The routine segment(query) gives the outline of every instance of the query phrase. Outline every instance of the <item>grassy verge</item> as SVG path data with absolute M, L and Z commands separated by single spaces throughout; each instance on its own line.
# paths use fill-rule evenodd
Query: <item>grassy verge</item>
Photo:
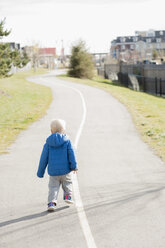
M 51 90 L 47 87 L 32 83 L 27 81 L 26 77 L 44 73 L 48 71 L 40 69 L 34 73 L 33 71 L 23 72 L 18 73 L 8 78 L 4 78 L 0 79 L 0 153 L 4 153 L 7 152 L 7 147 L 13 142 L 20 131 L 26 129 L 28 125 L 35 121 L 43 115 L 51 102 L 52 98 Z
M 149 146 L 153 148 L 157 155 L 161 157 L 165 162 L 165 99 L 160 97 L 153 96 L 145 93 L 139 92 L 134 91 L 127 88 L 123 87 L 117 83 L 114 83 L 109 80 L 103 79 L 99 77 L 96 77 L 92 80 L 77 79 L 69 77 L 65 75 L 61 75 L 58 77 L 64 80 L 68 80 L 74 82 L 81 83 L 100 88 L 105 90 L 109 92 L 121 102 L 125 105 L 131 114 L 136 127 L 140 133 L 142 138 L 145 142 L 149 144 Z

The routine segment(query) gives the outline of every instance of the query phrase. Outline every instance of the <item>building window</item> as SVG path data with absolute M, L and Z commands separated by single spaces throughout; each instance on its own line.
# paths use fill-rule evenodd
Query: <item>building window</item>
M 151 43 L 151 39 L 149 38 L 145 41 L 147 41 L 147 43 Z
M 125 40 L 125 37 L 121 37 L 120 40 L 121 42 L 125 42 L 126 38 Z
M 163 31 L 160 31 L 160 35 L 163 35 Z
M 156 41 L 158 43 L 162 42 L 161 41 L 161 38 L 157 38 Z
M 116 57 L 116 50 L 114 48 L 112 53 L 113 57 Z
M 155 35 L 154 31 L 150 31 L 152 32 L 147 32 L 147 36 L 150 37 L 154 37 Z
M 125 50 L 125 45 L 122 45 L 121 48 L 123 50 Z
M 136 42 L 138 41 L 138 37 L 133 37 L 133 41 Z
M 134 44 L 131 44 L 130 47 L 133 51 L 134 49 Z

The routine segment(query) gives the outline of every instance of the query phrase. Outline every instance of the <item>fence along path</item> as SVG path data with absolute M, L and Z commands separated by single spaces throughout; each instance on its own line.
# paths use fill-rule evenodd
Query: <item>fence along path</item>
M 112 64 L 105 64 L 104 69 L 104 74 L 105 78 L 109 78 L 111 80 L 119 80 L 121 84 L 127 87 L 145 92 L 159 96 L 165 96 L 165 65 L 140 65 L 134 65 L 116 64 L 110 65 Z M 137 81 L 138 85 L 139 86 L 134 87 L 134 82 Z

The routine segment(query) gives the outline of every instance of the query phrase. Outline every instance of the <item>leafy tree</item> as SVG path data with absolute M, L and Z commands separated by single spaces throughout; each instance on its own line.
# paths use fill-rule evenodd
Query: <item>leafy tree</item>
M 20 68 L 24 66 L 28 63 L 29 60 L 26 54 L 25 53 L 21 54 L 19 50 L 15 49 L 16 50 L 11 50 L 10 45 L 6 43 L 1 42 L 0 45 L 0 77 L 4 77 L 8 76 L 12 66 L 13 65 Z M 4 37 L 9 35 L 11 31 L 12 30 L 5 30 L 4 27 L 5 23 L 5 19 L 0 22 L 0 39 L 2 39 Z
M 71 76 L 79 78 L 87 78 L 91 79 L 93 76 L 94 67 L 92 59 L 92 57 L 87 50 L 85 42 L 80 40 L 79 42 L 72 47 L 72 52 L 70 60 L 70 67 L 68 73 Z
M 4 30 L 5 21 L 7 19 L 5 19 L 1 21 L 0 22 L 0 38 L 1 40 L 4 36 L 8 36 L 11 32 L 11 30 Z
M 26 65 L 30 60 L 28 57 L 27 53 L 24 51 L 21 58 L 22 58 L 22 65 L 23 67 L 26 66 Z
M 12 63 L 11 52 L 10 48 L 8 44 L 0 44 L 0 77 L 4 77 L 8 75 L 8 74 L 11 69 Z
M 8 44 L 0 43 L 0 76 L 6 76 L 10 70 L 11 69 L 12 61 L 10 56 L 11 54 L 11 52 L 10 48 Z M 4 31 L 5 19 L 0 22 L 0 38 L 1 40 L 4 36 L 8 36 L 9 35 L 11 31 L 5 30 Z
M 27 54 L 25 52 L 21 53 L 20 51 L 15 49 L 16 50 L 11 51 L 11 56 L 13 65 L 16 67 L 21 68 L 25 66 L 29 61 Z

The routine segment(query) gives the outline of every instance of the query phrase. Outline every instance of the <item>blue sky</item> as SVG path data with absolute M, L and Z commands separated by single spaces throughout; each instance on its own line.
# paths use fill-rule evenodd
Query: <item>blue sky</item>
M 0 12 L 2 18 L 6 17 L 6 27 L 12 28 L 12 32 L 9 37 L 6 38 L 5 41 L 11 41 L 21 43 L 22 46 L 37 43 L 41 46 L 56 47 L 59 51 L 63 40 L 66 53 L 68 53 L 73 42 L 81 38 L 81 39 L 85 40 L 91 52 L 109 52 L 111 41 L 117 36 L 134 35 L 135 30 L 142 30 L 155 29 L 160 30 L 165 28 L 163 21 L 165 3 L 164 0 L 42 0 L 0 0 Z

